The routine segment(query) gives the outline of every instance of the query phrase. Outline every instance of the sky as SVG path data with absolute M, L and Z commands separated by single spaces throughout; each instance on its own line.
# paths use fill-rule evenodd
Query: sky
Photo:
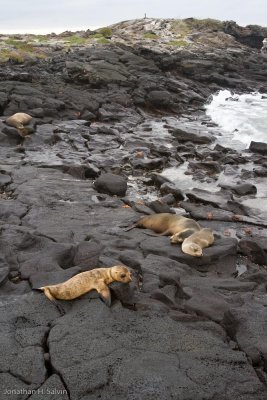
M 267 0 L 0 0 L 0 33 L 47 33 L 54 32 L 58 33 L 67 30 L 92 29 L 113 24 L 125 20 L 143 18 L 146 12 L 147 17 L 160 18 L 186 18 L 190 17 L 201 18 L 214 18 L 222 20 L 233 20 L 243 26 L 250 24 L 257 24 L 267 27 Z

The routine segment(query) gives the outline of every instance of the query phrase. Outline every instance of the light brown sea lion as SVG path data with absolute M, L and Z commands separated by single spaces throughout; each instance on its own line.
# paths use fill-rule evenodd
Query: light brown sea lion
M 199 257 L 203 256 L 202 248 L 208 247 L 214 243 L 214 237 L 213 233 L 210 229 L 206 228 L 203 228 L 196 232 L 191 235 L 184 240 L 181 247 L 183 252 L 190 255 L 195 257 Z
M 167 236 L 168 235 L 172 235 L 172 243 L 180 243 L 187 237 L 191 235 L 195 232 L 201 229 L 200 225 L 192 219 L 177 215 L 169 213 L 160 213 L 142 217 L 131 227 L 125 230 L 127 231 L 135 227 L 140 228 L 147 228 L 152 230 L 157 233 Z
M 132 278 L 131 273 L 126 266 L 119 265 L 108 268 L 99 268 L 84 272 L 78 274 L 63 283 L 55 285 L 46 286 L 39 288 L 51 301 L 55 301 L 55 299 L 66 300 L 72 300 L 94 289 L 99 293 L 107 305 L 111 306 L 111 298 L 110 291 L 107 285 L 114 281 L 127 283 L 131 282 Z
M 5 122 L 8 125 L 17 128 L 17 129 L 21 136 L 26 136 L 26 135 L 31 132 L 23 125 L 26 125 L 30 123 L 33 117 L 28 114 L 24 113 L 16 113 L 6 119 Z

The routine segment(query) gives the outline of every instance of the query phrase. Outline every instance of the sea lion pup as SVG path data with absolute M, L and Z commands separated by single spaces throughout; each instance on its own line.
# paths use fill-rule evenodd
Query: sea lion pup
M 114 281 L 126 283 L 131 282 L 132 278 L 131 273 L 128 268 L 122 265 L 117 265 L 109 268 L 99 268 L 84 272 L 78 274 L 66 281 L 60 284 L 42 287 L 40 288 L 51 301 L 55 301 L 55 299 L 66 300 L 72 300 L 94 289 L 98 292 L 108 306 L 111 306 L 111 298 L 110 291 L 107 285 Z
M 26 136 L 29 132 L 28 129 L 23 125 L 27 125 L 31 122 L 32 118 L 29 114 L 23 113 L 16 113 L 6 119 L 5 122 L 8 125 L 17 128 L 17 129 L 22 137 Z
M 186 237 L 191 235 L 195 232 L 201 229 L 200 225 L 192 219 L 177 215 L 169 213 L 160 213 L 142 217 L 132 226 L 125 231 L 129 231 L 135 227 L 142 228 L 147 228 L 152 230 L 155 232 L 165 236 L 172 235 L 172 243 L 179 243 L 183 241 Z
M 196 232 L 191 235 L 184 240 L 181 247 L 183 252 L 190 255 L 195 257 L 199 257 L 203 256 L 202 248 L 208 247 L 214 243 L 214 237 L 213 233 L 210 229 L 206 228 L 203 228 Z

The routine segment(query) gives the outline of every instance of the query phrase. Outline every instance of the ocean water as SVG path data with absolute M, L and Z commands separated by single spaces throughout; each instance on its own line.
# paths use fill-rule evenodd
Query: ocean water
M 238 95 L 232 93 L 228 90 L 223 90 L 212 96 L 210 100 L 206 105 L 206 114 L 210 117 L 212 121 L 216 123 L 220 129 L 222 135 L 217 139 L 220 143 L 240 150 L 243 149 L 248 148 L 251 141 L 267 142 L 267 94 L 251 93 Z

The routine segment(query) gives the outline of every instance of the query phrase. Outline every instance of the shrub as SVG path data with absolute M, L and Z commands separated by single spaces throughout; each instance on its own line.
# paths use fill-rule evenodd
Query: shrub
M 112 33 L 112 29 L 107 27 L 102 27 L 104 28 L 100 28 L 97 32 L 100 34 L 105 38 L 111 37 L 113 32 Z
M 25 60 L 25 55 L 15 51 L 4 49 L 0 51 L 0 62 L 6 62 L 10 60 L 16 64 L 22 64 Z

